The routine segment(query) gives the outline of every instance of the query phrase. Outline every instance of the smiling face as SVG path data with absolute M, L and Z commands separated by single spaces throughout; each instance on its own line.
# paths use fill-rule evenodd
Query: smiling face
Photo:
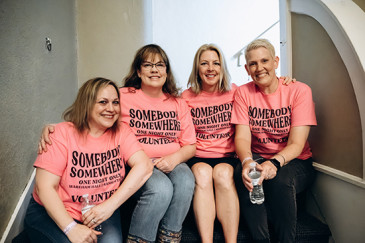
M 106 87 L 102 87 L 98 92 L 95 103 L 92 109 L 89 120 L 88 124 L 90 129 L 90 134 L 94 136 L 99 136 L 103 134 L 107 129 L 112 127 L 119 117 L 120 111 L 119 99 L 118 97 L 117 90 L 111 85 L 107 85 Z
M 166 66 L 163 60 L 159 54 L 153 56 L 149 55 L 147 59 L 143 61 L 142 66 L 141 64 L 140 70 L 137 71 L 138 76 L 141 80 L 141 88 L 143 91 L 154 90 L 160 90 L 162 93 L 162 88 L 165 82 L 167 77 Z
M 263 47 L 261 47 L 252 50 L 247 53 L 247 61 L 245 67 L 248 73 L 252 78 L 256 85 L 262 90 L 266 90 L 270 92 L 276 90 L 277 84 L 277 78 L 274 70 L 278 67 L 279 59 L 278 57 L 272 57 L 267 49 Z
M 221 64 L 219 60 L 219 58 L 217 52 L 211 50 L 207 50 L 202 53 L 199 60 L 199 76 L 201 80 L 202 88 L 205 91 L 209 92 L 213 92 L 218 91 L 220 79 Z

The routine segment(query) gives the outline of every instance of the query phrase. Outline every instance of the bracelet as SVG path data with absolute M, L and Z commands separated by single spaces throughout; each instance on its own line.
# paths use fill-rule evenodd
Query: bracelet
M 243 164 L 244 165 L 246 161 L 251 160 L 252 160 L 252 157 L 247 157 L 243 159 L 241 163 L 242 165 L 243 168 Z
M 65 229 L 62 231 L 67 235 L 73 227 L 77 225 L 78 224 L 74 221 L 71 222 L 71 223 L 67 225 Z
M 284 167 L 286 161 L 284 156 L 279 153 L 276 154 L 280 156 L 283 158 L 284 161 L 283 164 Z

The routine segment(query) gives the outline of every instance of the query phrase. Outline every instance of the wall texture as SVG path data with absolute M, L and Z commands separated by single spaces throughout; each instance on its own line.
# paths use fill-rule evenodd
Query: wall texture
M 152 38 L 151 32 L 152 26 L 151 15 L 152 10 L 150 1 L 144 0 L 132 0 L 127 1 L 113 0 L 104 1 L 96 0 L 77 0 L 77 14 L 78 62 L 78 76 L 79 84 L 83 83 L 90 78 L 98 76 L 102 76 L 114 80 L 120 85 L 122 80 L 127 74 L 137 49 L 150 42 Z
M 45 123 L 61 121 L 61 113 L 70 105 L 74 98 L 77 90 L 76 43 L 75 20 L 75 4 L 73 0 L 0 0 L 0 7 L 0 95 L 1 99 L 0 108 L 0 196 L 0 234 L 2 236 L 13 211 L 27 183 L 32 172 L 32 166 L 36 156 L 36 148 L 41 128 Z M 45 48 L 45 37 L 51 38 L 53 46 L 51 53 Z

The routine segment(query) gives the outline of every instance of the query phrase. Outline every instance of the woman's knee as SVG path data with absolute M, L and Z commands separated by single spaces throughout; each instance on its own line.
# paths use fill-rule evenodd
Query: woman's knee
M 169 204 L 171 200 L 173 193 L 173 186 L 171 182 L 167 176 L 162 172 L 156 169 L 154 169 L 154 171 L 151 177 L 147 180 L 145 184 L 142 188 L 142 192 L 141 199 L 144 198 L 148 198 L 149 202 L 154 202 L 157 204 Z
M 195 186 L 195 178 L 190 168 L 184 163 L 182 163 L 175 167 L 175 169 L 171 172 L 170 172 L 168 176 L 173 185 L 174 191 L 181 191 L 181 193 L 193 193 Z
M 213 168 L 209 165 L 205 163 L 196 163 L 192 168 L 193 173 L 195 177 L 196 185 L 200 188 L 204 189 L 205 188 L 211 187 L 213 182 Z
M 232 187 L 234 184 L 233 173 L 234 175 L 234 168 L 230 165 L 226 163 L 222 163 L 217 165 L 216 165 L 213 170 L 213 178 L 215 186 L 217 187 L 227 188 L 227 189 Z

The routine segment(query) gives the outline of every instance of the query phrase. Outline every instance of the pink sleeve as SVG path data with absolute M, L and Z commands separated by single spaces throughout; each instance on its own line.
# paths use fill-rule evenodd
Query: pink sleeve
M 120 129 L 122 134 L 121 135 L 120 137 L 122 141 L 120 143 L 123 156 L 125 162 L 128 161 L 131 156 L 136 152 L 140 150 L 142 150 L 142 148 L 135 135 L 131 129 L 126 123 L 122 122 L 120 125 L 121 127 Z
M 57 124 L 54 132 L 50 134 L 50 138 L 52 142 L 52 146 L 48 146 L 48 151 L 43 153 L 38 156 L 34 164 L 34 167 L 42 168 L 49 172 L 58 176 L 62 176 L 65 169 L 67 165 L 68 157 L 67 159 L 68 154 L 67 145 L 67 136 L 68 136 L 66 127 L 61 124 Z
M 196 139 L 195 130 L 190 112 L 190 110 L 185 100 L 181 99 L 177 99 L 179 104 L 179 111 L 178 113 L 181 126 L 181 135 L 179 139 L 180 146 L 191 145 L 189 144 L 194 144 L 196 143 Z
M 291 124 L 293 126 L 313 125 L 317 125 L 317 123 L 315 113 L 315 108 L 314 103 L 312 99 L 312 92 L 310 88 L 310 87 L 305 84 L 302 84 L 298 89 L 294 100 L 294 104 L 292 109 Z
M 245 90 L 241 87 L 237 89 L 234 96 L 234 100 L 233 104 L 231 122 L 233 124 L 238 124 L 249 125 L 248 114 L 248 108 L 244 95 L 245 95 L 244 91 Z

